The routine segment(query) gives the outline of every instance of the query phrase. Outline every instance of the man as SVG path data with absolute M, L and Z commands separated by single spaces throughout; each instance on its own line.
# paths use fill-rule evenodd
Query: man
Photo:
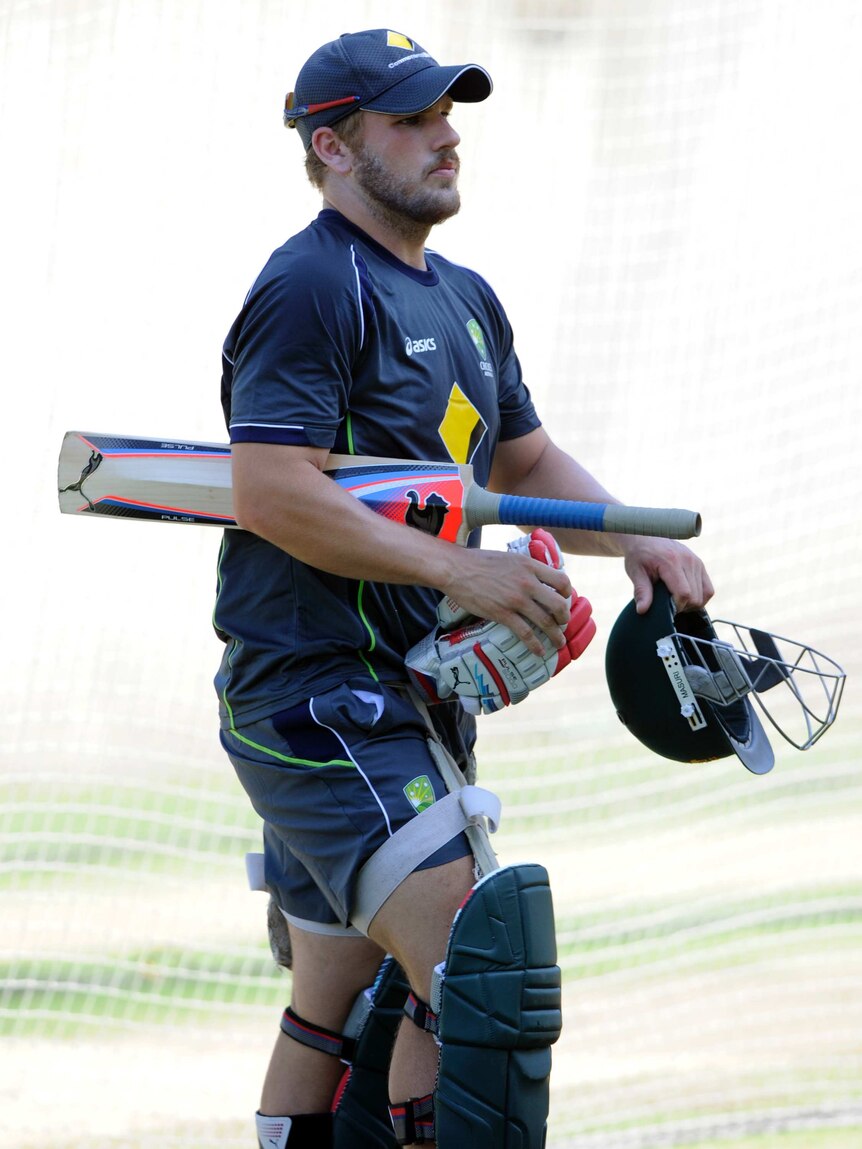
M 450 117 L 455 103 L 483 101 L 491 92 L 491 79 L 480 66 L 442 67 L 410 38 L 386 29 L 344 35 L 311 55 L 288 98 L 285 119 L 305 145 L 307 171 L 325 201 L 319 218 L 273 254 L 250 292 L 224 346 L 223 402 L 232 445 L 235 510 L 242 531 L 226 532 L 220 559 L 215 623 L 228 644 L 216 682 L 221 704 L 222 741 L 264 825 L 266 883 L 288 924 L 292 949 L 292 1000 L 264 1082 L 257 1125 L 261 1144 L 322 1149 L 334 1143 L 331 1110 L 344 1067 L 326 1043 L 341 1033 L 352 1006 L 389 953 L 399 962 L 425 1018 L 435 967 L 444 960 L 453 917 L 476 879 L 474 860 L 464 832 L 435 849 L 390 893 L 363 932 L 354 926 L 357 873 L 384 843 L 447 794 L 412 695 L 404 657 L 437 624 L 436 605 L 446 595 L 470 615 L 508 627 L 521 649 L 542 658 L 567 644 L 573 588 L 554 555 L 460 547 L 390 521 L 365 507 L 323 473 L 329 452 L 472 463 L 478 484 L 516 494 L 608 502 L 613 498 L 543 429 L 522 379 L 505 313 L 487 283 L 425 248 L 430 230 L 459 211 L 457 133 Z M 650 604 L 653 580 L 662 578 L 681 608 L 703 606 L 713 591 L 701 561 L 680 543 L 561 530 L 556 538 L 566 552 L 623 557 L 640 611 Z M 395 1039 L 388 1089 L 397 1115 L 403 1099 L 434 1098 L 439 1048 L 428 1028 L 403 1023 Z M 469 764 L 475 724 L 456 699 L 429 708 L 437 737 L 458 765 Z M 402 1144 L 434 1144 L 430 1101 L 398 1129 Z

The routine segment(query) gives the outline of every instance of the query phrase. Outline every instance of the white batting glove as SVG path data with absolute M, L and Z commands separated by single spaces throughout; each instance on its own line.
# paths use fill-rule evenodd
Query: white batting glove
M 438 608 L 439 626 L 409 651 L 405 660 L 412 679 L 428 702 L 435 703 L 457 696 L 468 711 L 475 714 L 494 712 L 521 701 L 583 653 L 596 631 L 589 601 L 576 595 L 570 601 L 570 618 L 564 632 L 567 644 L 557 650 L 542 629 L 531 627 L 544 648 L 541 655 L 534 654 L 509 628 L 499 623 L 470 616 L 450 599 L 443 599 Z M 521 551 L 557 569 L 563 569 L 562 555 L 553 537 L 545 530 L 537 530 L 509 544 L 509 549 Z M 441 629 L 460 619 L 463 624 L 452 631 Z

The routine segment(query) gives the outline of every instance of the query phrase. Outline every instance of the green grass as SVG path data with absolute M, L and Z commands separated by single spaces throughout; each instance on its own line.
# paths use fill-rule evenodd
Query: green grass
M 0 785 L 0 836 L 4 842 L 3 863 L 0 869 L 0 890 L 38 889 L 49 883 L 53 890 L 70 873 L 77 884 L 87 879 L 88 871 L 156 874 L 181 873 L 200 866 L 204 857 L 208 866 L 235 867 L 247 850 L 260 848 L 259 821 L 242 794 L 233 790 L 194 790 L 164 782 L 155 787 L 123 780 L 109 787 L 52 783 L 48 793 L 35 792 L 32 785 L 18 782 Z
M 284 979 L 273 963 L 267 946 L 262 945 L 259 954 L 239 957 L 214 951 L 191 953 L 187 951 L 161 949 L 93 961 L 83 957 L 73 961 L 55 959 L 0 963 L 0 1003 L 0 1035 L 70 1037 L 80 1034 L 83 1027 L 100 1026 L 106 1022 L 176 1025 L 185 1021 L 207 1022 L 209 1015 L 239 1007 L 272 1007 L 284 992 Z
M 53 780 L 47 793 L 29 781 L 0 784 L 0 893 L 8 892 L 22 922 L 31 891 L 38 907 L 62 902 L 66 891 L 123 890 L 126 884 L 187 886 L 194 899 L 196 875 L 242 881 L 242 854 L 260 846 L 258 821 L 230 776 L 184 778 L 200 787 L 128 776 L 109 786 Z M 648 845 L 651 833 L 685 828 L 694 837 L 740 826 L 799 824 L 802 833 L 820 810 L 843 820 L 862 794 L 862 772 L 849 773 L 844 762 L 829 761 L 812 771 L 803 755 L 785 759 L 767 783 L 750 778 L 737 763 L 693 768 L 649 759 L 639 752 L 591 751 L 587 764 L 556 746 L 497 761 L 492 749 L 480 756 L 489 769 L 479 781 L 501 792 L 506 808 L 501 838 L 518 837 L 541 846 L 581 839 L 607 841 L 630 829 Z M 274 1013 L 286 1000 L 287 983 L 271 960 L 261 924 L 260 944 L 161 947 L 114 941 L 108 952 L 41 952 L 0 959 L 0 1035 L 41 1039 L 94 1039 L 164 1026 L 166 1035 L 182 1025 L 224 1036 L 236 1021 L 260 1023 L 268 1042 Z M 625 894 L 611 905 L 563 915 L 557 921 L 559 954 L 567 985 L 579 992 L 578 979 L 630 971 L 634 982 L 658 988 L 673 962 L 687 973 L 723 970 L 786 954 L 829 953 L 832 969 L 844 955 L 857 956 L 862 946 L 862 877 L 856 871 L 828 880 L 813 872 L 788 876 L 787 886 L 768 893 L 734 888 L 673 899 Z M 643 1104 L 630 1126 L 599 1091 L 592 1121 L 645 1131 L 643 1144 L 666 1149 L 862 1149 L 862 1127 L 760 1132 L 757 1114 L 736 1113 L 737 1129 L 682 1142 L 686 1120 L 703 1120 L 711 1128 L 705 1113 L 669 1112 L 666 1098 Z M 758 1066 L 770 1101 L 830 1114 L 835 1096 L 859 1098 L 858 1058 L 845 1053 L 843 1066 L 826 1059 L 809 1078 L 807 1065 L 780 1079 L 781 1061 Z M 561 1101 L 559 1142 L 551 1132 L 548 1149 L 576 1147 L 578 1135 L 565 1131 L 565 1100 Z M 571 1098 L 572 1118 L 590 1105 L 577 1088 Z M 220 1142 L 245 1144 L 247 1131 Z M 595 1143 L 598 1133 L 580 1135 Z
M 576 970 L 577 976 L 598 976 L 624 968 L 631 969 L 669 960 L 684 954 L 688 964 L 714 963 L 722 968 L 729 964 L 728 951 L 745 950 L 748 942 L 761 941 L 760 954 L 786 946 L 792 938 L 795 952 L 828 944 L 832 950 L 845 944 L 857 949 L 862 939 L 862 883 L 812 887 L 760 897 L 668 906 L 665 902 L 616 905 L 612 914 L 595 913 L 558 918 L 557 937 L 559 959 L 564 968 Z
M 720 828 L 745 825 L 755 818 L 760 825 L 780 826 L 799 820 L 805 811 L 809 817 L 818 809 L 839 812 L 850 809 L 862 797 L 862 777 L 852 756 L 831 758 L 812 770 L 805 755 L 785 755 L 765 782 L 753 779 L 735 758 L 702 765 L 680 764 L 642 756 L 636 752 L 591 748 L 587 762 L 557 745 L 545 756 L 537 749 L 527 768 L 522 758 L 497 758 L 492 750 L 480 754 L 479 783 L 498 790 L 505 804 L 502 837 L 531 842 L 540 838 L 544 845 L 566 842 L 575 831 L 583 840 L 594 834 L 606 840 L 620 824 L 629 833 Z
M 851 1128 L 818 1130 L 814 1129 L 792 1132 L 773 1132 L 750 1136 L 703 1140 L 676 1143 L 673 1149 L 859 1149 L 862 1144 L 862 1125 Z

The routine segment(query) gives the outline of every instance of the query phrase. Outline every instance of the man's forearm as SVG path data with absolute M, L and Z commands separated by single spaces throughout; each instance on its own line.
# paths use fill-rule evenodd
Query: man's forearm
M 500 461 L 494 472 L 494 489 L 517 495 L 606 503 L 619 503 L 590 473 L 568 454 L 556 446 L 541 430 L 523 439 L 504 443 L 497 449 Z M 619 535 L 601 532 L 555 529 L 554 534 L 563 550 L 573 554 L 621 557 L 624 552 Z
M 462 547 L 377 515 L 322 472 L 327 453 L 262 444 L 239 444 L 233 451 L 234 508 L 239 525 L 313 567 L 346 578 L 431 587 L 454 599 L 471 614 L 491 618 L 511 628 L 530 646 L 536 641 L 528 622 L 546 631 L 556 642 L 562 638 L 559 623 L 566 619 L 571 586 L 565 573 L 521 554 Z

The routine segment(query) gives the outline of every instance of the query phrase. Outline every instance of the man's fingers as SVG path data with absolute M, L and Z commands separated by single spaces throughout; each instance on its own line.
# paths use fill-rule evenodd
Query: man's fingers
M 567 624 L 569 616 L 569 606 L 574 590 L 565 571 L 552 568 L 540 563 L 534 563 L 534 572 L 538 581 L 534 593 L 537 604 L 544 609 L 550 620 L 563 628 Z M 538 619 L 534 619 L 538 625 L 543 625 Z
M 677 610 L 681 612 L 702 609 L 712 596 L 714 591 L 711 581 L 705 569 L 701 566 L 696 566 L 692 569 L 688 568 L 673 573 L 670 577 L 663 578 L 672 596 Z
M 679 611 L 702 609 L 714 594 L 714 587 L 701 559 L 682 544 L 671 540 L 636 537 L 627 544 L 625 565 L 633 584 L 636 607 L 639 614 L 644 614 L 650 607 L 653 596 L 653 583 L 660 580 L 667 586 Z
M 564 569 L 558 569 L 551 567 L 536 560 L 531 560 L 532 570 L 539 582 L 553 589 L 564 599 L 570 598 L 574 592 L 567 573 Z
M 560 649 L 566 641 L 563 629 L 548 612 L 534 612 L 533 617 L 528 617 L 518 612 L 514 612 L 507 617 L 499 619 L 534 653 L 541 656 L 544 652 L 543 645 L 536 631 L 536 627 L 547 636 L 556 649 Z
M 572 590 L 567 574 L 533 559 L 527 559 L 518 579 L 505 579 L 500 585 L 503 613 L 489 612 L 510 629 L 535 653 L 540 654 L 542 650 L 541 641 L 534 631 L 534 627 L 545 633 L 556 648 L 562 647 L 565 642 L 563 630 L 569 619 L 569 600 Z

